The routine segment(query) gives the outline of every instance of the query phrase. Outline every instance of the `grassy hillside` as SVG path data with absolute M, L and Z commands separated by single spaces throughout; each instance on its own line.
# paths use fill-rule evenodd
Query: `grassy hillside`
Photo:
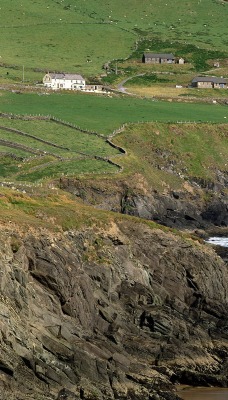
M 189 86 L 193 78 L 197 75 L 210 75 L 220 77 L 224 77 L 228 76 L 228 54 L 227 49 L 224 51 L 219 51 L 212 48 L 208 49 L 203 49 L 198 46 L 184 42 L 174 41 L 169 39 L 165 40 L 155 37 L 147 37 L 139 41 L 137 47 L 127 60 L 119 60 L 117 64 L 116 61 L 109 63 L 108 75 L 102 78 L 104 82 L 117 85 L 124 80 L 129 79 L 124 85 L 130 93 L 142 95 L 159 96 L 159 89 L 162 95 L 178 97 L 177 91 L 175 91 L 176 85 L 181 85 L 184 89 L 179 93 L 197 97 L 223 97 L 227 96 L 227 90 L 208 90 L 204 91 L 201 89 L 198 94 L 197 91 L 189 90 Z M 151 51 L 161 53 L 174 53 L 176 60 L 179 58 L 184 58 L 184 65 L 176 63 L 172 64 L 164 64 L 142 63 L 142 53 Z M 118 74 L 114 73 L 117 65 Z M 213 66 L 216 63 L 218 67 Z
M 82 132 L 76 129 L 49 121 L 36 120 L 32 121 L 26 121 L 18 119 L 10 119 L 1 117 L 0 122 L 0 151 L 1 155 L 0 168 L 0 179 L 6 180 L 34 182 L 53 179 L 65 175 L 74 176 L 80 174 L 108 174 L 118 172 L 118 168 L 105 161 L 106 156 L 124 167 L 124 176 L 130 174 L 141 173 L 155 186 L 165 182 L 171 186 L 179 186 L 184 178 L 214 180 L 218 170 L 227 172 L 228 136 L 228 124 L 188 123 L 181 124 L 156 122 L 137 124 L 130 124 L 114 138 L 115 143 L 126 149 L 128 155 L 122 156 L 117 149 L 113 148 L 105 141 L 105 137 L 100 137 Z M 177 103 L 160 103 L 169 106 L 181 106 Z M 207 106 L 217 110 L 225 108 L 220 106 Z M 120 107 L 114 111 L 112 116 L 119 115 Z M 134 114 L 138 108 L 137 102 L 134 106 Z
M 48 178 L 59 177 L 67 174 L 72 175 L 84 173 L 110 173 L 118 171 L 117 167 L 105 161 L 106 157 L 114 156 L 120 152 L 112 147 L 102 138 L 95 135 L 91 135 L 61 124 L 51 121 L 33 120 L 35 121 L 26 121 L 18 119 L 0 118 L 0 178 L 4 179 L 20 181 L 35 181 Z
M 118 145 L 123 146 L 127 149 L 128 156 L 122 159 L 122 164 L 126 175 L 139 173 L 143 175 L 149 183 L 155 187 L 160 187 L 168 185 L 173 188 L 182 186 L 184 180 L 196 180 L 215 181 L 217 178 L 217 170 L 226 174 L 228 169 L 227 159 L 228 149 L 228 124 L 212 124 L 165 124 L 151 123 L 142 125 L 131 125 L 116 137 L 115 141 Z
M 174 5 L 166 0 L 145 0 L 141 1 L 135 0 L 108 2 L 101 0 L 73 0 L 69 1 L 43 0 L 32 1 L 28 0 L 21 2 L 14 0 L 1 0 L 1 21 L 0 25 L 1 45 L 1 62 L 8 65 L 23 66 L 28 69 L 32 67 L 47 70 L 80 72 L 88 74 L 94 74 L 101 71 L 102 64 L 110 59 L 128 56 L 134 48 L 134 42 L 140 37 L 158 37 L 163 40 L 167 39 L 180 41 L 184 43 L 191 43 L 203 48 L 217 49 L 223 51 L 227 48 L 228 27 L 227 20 L 227 3 L 219 0 L 192 0 L 191 2 L 176 0 Z
M 201 123 L 192 125 L 186 124 L 180 125 L 176 130 L 183 129 L 183 143 L 178 145 L 178 152 L 174 156 L 176 164 L 188 147 L 195 147 L 194 137 L 189 134 L 193 127 L 201 133 L 202 122 L 223 123 L 228 121 L 228 110 L 226 105 L 212 104 L 202 104 L 156 101 L 145 99 L 116 96 L 107 97 L 82 94 L 65 94 L 54 93 L 47 96 L 33 93 L 20 93 L 2 92 L 0 112 L 11 113 L 19 115 L 38 115 L 45 116 L 50 115 L 78 126 L 83 129 L 98 133 L 98 135 L 52 121 L 39 119 L 31 120 L 26 120 L 15 118 L 0 117 L 0 151 L 1 155 L 0 168 L 0 179 L 34 182 L 53 179 L 65 175 L 74 176 L 80 174 L 98 174 L 118 172 L 118 167 L 109 163 L 106 159 L 118 160 L 119 151 L 109 145 L 106 141 L 106 137 L 123 124 L 141 122 L 140 124 L 128 126 L 124 133 L 117 138 L 121 146 L 131 151 L 131 146 L 140 143 L 141 154 L 133 156 L 133 167 L 131 163 L 131 157 L 121 157 L 118 162 L 126 171 L 147 169 L 149 174 L 150 168 L 144 165 L 143 159 L 147 160 L 147 154 L 158 140 L 156 135 L 151 134 L 150 127 L 146 122 L 168 123 L 167 128 L 162 127 L 163 136 L 159 134 L 161 141 L 160 147 L 168 140 L 172 145 L 173 150 L 177 139 L 169 128 L 171 123 L 185 121 Z M 206 131 L 206 137 L 202 136 L 200 140 L 197 139 L 197 148 L 203 154 L 201 147 L 212 140 L 217 129 L 216 125 L 211 125 L 210 132 Z M 216 148 L 215 153 L 221 148 L 221 155 L 226 147 L 222 137 L 215 142 L 211 142 L 212 149 Z M 196 159 L 191 152 L 187 155 L 189 160 Z M 227 132 L 228 125 L 224 125 L 224 132 Z M 143 141 L 144 137 L 147 137 L 145 147 Z M 217 159 L 212 157 L 211 161 L 216 163 Z M 203 169 L 199 174 L 204 176 L 205 172 Z M 150 142 L 147 136 L 150 131 Z M 221 162 L 225 162 L 224 155 Z
M 14 224 L 20 227 L 21 231 L 25 230 L 30 231 L 37 227 L 41 228 L 49 229 L 56 232 L 68 229 L 80 227 L 81 225 L 86 226 L 91 226 L 95 223 L 98 227 L 100 223 L 106 223 L 110 217 L 108 213 L 103 211 L 95 210 L 91 207 L 87 207 L 82 204 L 78 203 L 68 195 L 56 190 L 51 191 L 41 187 L 26 187 L 25 185 L 24 193 L 19 193 L 7 188 L 1 188 L 0 209 L 0 225 L 6 223 L 11 223 L 13 228 Z
M 119 0 L 113 3 L 100 0 L 60 0 L 24 0 L 18 3 L 14 0 L 2 0 L 0 27 L 1 40 L 0 63 L 0 82 L 8 83 L 21 82 L 23 77 L 25 82 L 32 83 L 41 81 L 45 71 L 77 72 L 90 77 L 101 73 L 103 64 L 110 60 L 131 57 L 119 64 L 122 74 L 118 79 L 144 71 L 146 75 L 127 82 L 136 93 L 145 96 L 141 98 L 110 95 L 106 97 L 77 93 L 53 93 L 41 96 L 40 93 L 0 92 L 0 112 L 22 115 L 51 115 L 86 130 L 99 132 L 97 136 L 48 121 L 25 121 L 18 119 L 1 119 L 0 138 L 0 178 L 13 180 L 34 182 L 58 177 L 64 174 L 74 175 L 83 173 L 110 173 L 118 171 L 118 167 L 106 161 L 114 157 L 118 157 L 119 153 L 106 142 L 106 137 L 123 124 L 140 122 L 140 124 L 128 127 L 126 133 L 132 131 L 131 139 L 126 144 L 122 136 L 117 140 L 123 140 L 123 145 L 131 151 L 135 138 L 135 131 L 140 137 L 143 153 L 139 156 L 133 155 L 139 170 L 144 168 L 140 161 L 147 158 L 147 146 L 144 150 L 143 138 L 147 131 L 147 122 L 168 123 L 164 138 L 174 139 L 169 128 L 170 124 L 184 121 L 206 123 L 224 123 L 228 121 L 227 105 L 212 104 L 156 101 L 145 97 L 161 93 L 163 85 L 167 95 L 172 97 L 175 84 L 188 84 L 196 69 L 201 71 L 213 66 L 213 60 L 217 58 L 222 60 L 222 69 L 214 73 L 226 75 L 227 67 L 226 53 L 228 32 L 227 17 L 228 3 L 218 0 L 192 0 L 191 2 L 176 0 L 174 5 L 163 0 L 127 0 L 123 3 Z M 166 52 L 171 51 L 186 58 L 188 63 L 182 66 L 166 66 L 164 71 L 159 68 L 145 66 L 140 62 L 141 54 L 145 50 Z M 201 92 L 199 95 L 227 97 L 227 92 L 222 90 L 217 93 L 213 91 Z M 191 174 L 205 174 L 195 164 L 195 170 L 187 166 Z M 127 171 L 132 162 L 130 157 L 121 159 Z M 174 156 L 178 158 L 187 150 L 179 143 L 179 152 Z M 184 140 L 192 147 L 194 136 Z M 106 80 L 114 79 L 112 75 L 107 75 Z M 198 97 L 198 90 L 190 92 Z M 181 91 L 182 99 L 188 92 Z M 117 65 L 115 61 L 111 64 L 111 69 Z M 211 158 L 216 165 L 217 159 Z
M 53 232 L 57 235 L 67 230 L 91 227 L 96 231 L 102 230 L 108 226 L 113 226 L 114 222 L 129 221 L 134 225 L 144 224 L 152 229 L 161 229 L 162 231 L 171 232 L 179 236 L 189 238 L 187 234 L 181 233 L 151 221 L 139 219 L 135 217 L 107 211 L 96 209 L 90 206 L 84 205 L 80 200 L 78 201 L 67 193 L 55 189 L 51 191 L 42 187 L 32 187 L 26 186 L 24 193 L 15 191 L 8 188 L 1 188 L 0 207 L 0 227 L 7 227 L 15 233 L 29 232 L 33 233 L 35 228 L 46 235 L 48 232 Z M 12 243 L 12 248 L 16 248 L 19 243 L 15 235 L 15 239 Z
M 109 134 L 115 129 L 119 128 L 121 124 L 131 122 L 141 122 L 154 121 L 165 122 L 188 121 L 196 121 L 221 123 L 228 121 L 228 109 L 226 105 L 182 103 L 155 101 L 148 99 L 144 99 L 129 97 L 101 97 L 84 94 L 60 94 L 54 93 L 48 96 L 40 96 L 36 94 L 21 94 L 2 92 L 1 99 L 0 112 L 11 112 L 15 114 L 36 114 L 46 115 L 50 114 L 61 119 L 75 124 L 83 128 L 105 134 Z

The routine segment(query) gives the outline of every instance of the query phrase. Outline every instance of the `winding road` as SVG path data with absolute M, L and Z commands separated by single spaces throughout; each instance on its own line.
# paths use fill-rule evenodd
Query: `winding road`
M 128 94 L 132 94 L 128 92 L 127 92 L 126 88 L 124 86 L 125 83 L 130 80 L 136 77 L 143 76 L 146 74 L 144 73 L 140 73 L 142 74 L 138 74 L 127 78 L 120 82 L 117 87 L 120 92 Z

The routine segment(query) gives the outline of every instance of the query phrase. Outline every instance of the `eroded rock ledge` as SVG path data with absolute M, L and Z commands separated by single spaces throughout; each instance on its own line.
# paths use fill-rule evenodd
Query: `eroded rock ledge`
M 105 226 L 58 234 L 38 232 L 23 234 L 7 228 L 2 229 L 0 236 L 0 294 L 1 298 L 0 315 L 0 400 L 26 399 L 43 400 L 60 399 L 73 400 L 77 399 L 94 400 L 128 399 L 143 400 L 171 400 L 178 399 L 172 383 L 208 384 L 226 386 L 228 366 L 228 320 L 227 316 L 228 282 L 227 266 L 210 247 L 165 231 L 151 228 L 147 225 L 126 218 Z
M 105 179 L 92 181 L 88 179 L 83 180 L 71 178 L 61 178 L 59 184 L 61 188 L 71 193 L 78 198 L 81 198 L 86 204 L 90 204 L 98 208 L 135 216 L 155 221 L 163 225 L 179 229 L 207 229 L 214 226 L 223 227 L 228 227 L 228 206 L 227 185 L 226 181 L 223 185 L 219 183 L 207 186 L 206 183 L 198 182 L 185 182 L 180 190 L 173 190 L 165 187 L 163 191 L 158 191 L 152 188 L 144 178 L 139 173 L 129 179 L 120 178 L 117 180 Z

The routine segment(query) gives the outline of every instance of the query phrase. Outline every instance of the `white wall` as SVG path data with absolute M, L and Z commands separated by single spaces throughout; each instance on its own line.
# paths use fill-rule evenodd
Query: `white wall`
M 53 89 L 61 89 L 76 90 L 80 90 L 84 88 L 85 86 L 85 81 L 84 79 L 80 80 L 76 80 L 60 79 L 51 79 L 51 81 L 49 82 L 44 82 L 44 85 Z

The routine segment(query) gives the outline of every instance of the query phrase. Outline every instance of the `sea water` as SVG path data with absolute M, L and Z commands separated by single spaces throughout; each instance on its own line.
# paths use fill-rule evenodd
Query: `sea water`
M 217 245 L 224 247 L 228 247 L 228 238 L 226 237 L 211 237 L 205 241 L 208 242 L 206 243 Z

